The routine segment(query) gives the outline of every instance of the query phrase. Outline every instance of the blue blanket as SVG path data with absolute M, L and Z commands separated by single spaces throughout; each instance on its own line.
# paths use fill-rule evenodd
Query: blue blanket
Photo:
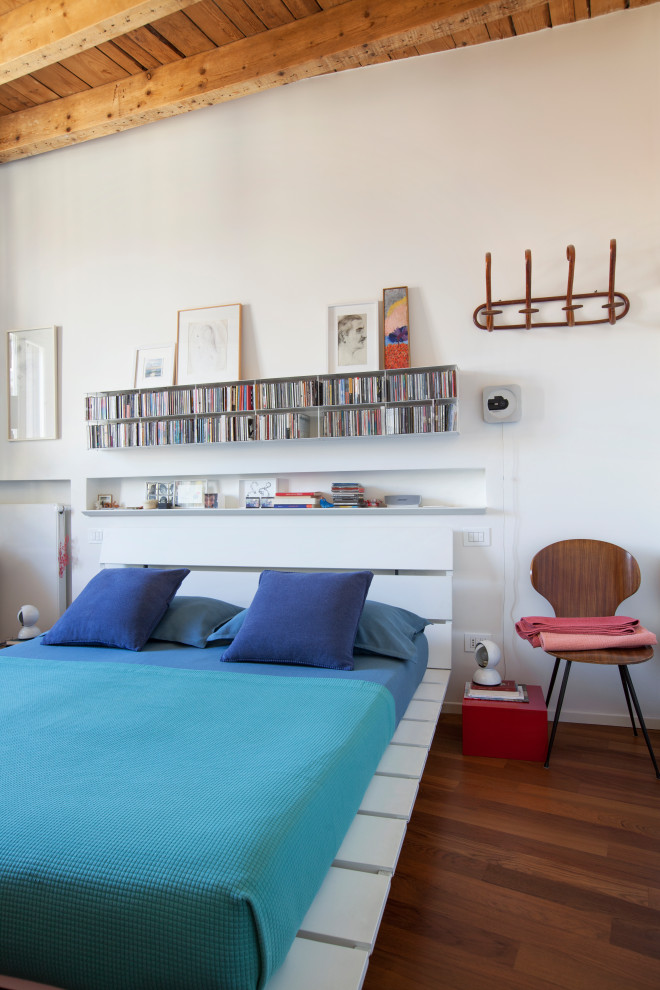
M 72 663 L 10 657 L 0 662 L 0 972 L 75 990 L 253 990 L 264 985 L 283 960 L 308 907 L 339 846 L 394 728 L 394 702 L 387 688 L 365 681 L 289 678 L 108 663 Z

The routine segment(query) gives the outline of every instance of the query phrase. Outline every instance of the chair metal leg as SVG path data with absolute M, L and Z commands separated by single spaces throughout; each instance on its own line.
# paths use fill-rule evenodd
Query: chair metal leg
M 546 708 L 548 705 L 551 697 L 560 663 L 560 659 L 556 658 L 548 689 L 545 700 Z
M 640 726 L 646 742 L 656 775 L 656 778 L 660 778 L 660 772 L 642 714 L 629 671 L 626 665 L 620 667 L 622 679 L 627 687 L 635 709 Z
M 572 661 L 566 660 L 564 673 L 561 686 L 552 729 L 545 760 L 544 767 L 548 768 L 551 753 L 558 724 L 569 674 L 571 669 Z M 559 663 L 559 658 L 556 662 L 552 677 L 553 683 L 556 673 L 556 668 Z M 551 689 L 548 694 L 549 697 Z
M 619 672 L 621 677 L 624 693 L 633 730 L 635 736 L 639 735 L 638 734 L 635 722 L 628 686 L 624 672 L 628 668 L 624 665 L 618 665 Z

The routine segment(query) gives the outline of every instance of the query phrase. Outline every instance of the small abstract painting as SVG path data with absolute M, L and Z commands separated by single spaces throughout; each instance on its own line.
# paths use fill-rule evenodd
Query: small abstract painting
M 410 367 L 409 312 L 408 303 L 408 287 L 396 287 L 383 289 L 384 335 L 384 369 L 391 369 L 405 368 Z

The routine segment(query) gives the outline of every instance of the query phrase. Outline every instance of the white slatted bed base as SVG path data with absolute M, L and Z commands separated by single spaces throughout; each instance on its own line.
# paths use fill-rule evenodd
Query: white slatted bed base
M 220 529 L 217 515 L 193 534 L 185 527 L 183 543 L 162 531 L 166 523 L 142 531 L 113 529 L 105 533 L 100 561 L 106 566 L 135 565 L 208 567 L 210 558 L 223 561 L 224 567 L 267 567 L 321 569 L 326 568 L 418 571 L 416 574 L 376 574 L 368 597 L 407 608 L 435 619 L 426 632 L 429 643 L 429 666 L 368 787 L 359 810 L 282 966 L 269 981 L 265 990 L 361 990 L 395 870 L 449 680 L 451 657 L 451 590 L 453 533 L 431 519 L 412 529 L 403 519 L 392 518 L 387 526 L 374 526 L 373 517 L 366 517 L 359 526 L 332 527 L 320 533 L 311 524 L 302 540 L 300 527 L 282 526 L 269 533 L 268 545 L 255 547 L 254 532 L 235 518 Z M 218 595 L 240 604 L 250 604 L 259 574 L 231 571 L 229 593 L 226 574 L 205 569 L 188 575 L 180 593 Z M 0 977 L 2 990 L 59 990 L 20 979 Z M 217 549 L 212 545 L 215 528 L 219 528 Z

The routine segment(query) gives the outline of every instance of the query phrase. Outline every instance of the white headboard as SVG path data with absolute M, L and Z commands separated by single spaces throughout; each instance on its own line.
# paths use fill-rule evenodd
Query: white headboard
M 181 588 L 181 594 L 205 594 L 248 606 L 256 589 L 260 572 L 263 568 L 313 570 L 345 570 L 370 569 L 375 574 L 368 597 L 413 610 L 435 622 L 428 630 L 431 666 L 449 668 L 451 655 L 453 532 L 433 517 L 419 518 L 392 515 L 386 518 L 370 516 L 339 518 L 341 510 L 309 510 L 293 523 L 290 519 L 274 519 L 271 512 L 237 515 L 213 515 L 198 521 L 187 516 L 176 518 L 176 510 L 140 515 L 139 526 L 110 526 L 104 530 L 100 559 L 102 566 L 186 566 L 192 569 Z

